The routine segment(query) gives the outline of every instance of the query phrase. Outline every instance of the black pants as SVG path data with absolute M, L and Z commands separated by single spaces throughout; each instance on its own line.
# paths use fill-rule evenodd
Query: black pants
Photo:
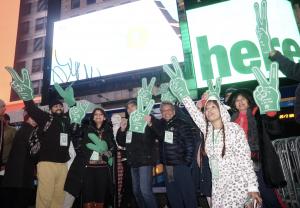
M 104 203 L 108 193 L 112 184 L 111 176 L 110 175 L 110 171 L 108 167 L 86 167 L 84 176 L 83 185 L 82 196 L 83 194 L 83 203 L 94 202 L 100 203 Z
M 124 173 L 123 171 L 123 183 L 121 193 L 122 196 L 121 201 L 120 207 L 123 208 L 133 208 L 137 207 L 133 193 L 132 185 L 132 181 L 130 167 L 127 162 L 128 161 L 122 161 Z

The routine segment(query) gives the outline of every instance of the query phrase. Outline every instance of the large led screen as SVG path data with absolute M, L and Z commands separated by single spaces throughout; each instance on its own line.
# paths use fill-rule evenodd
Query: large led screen
M 92 13 L 55 22 L 54 27 L 51 74 L 51 85 L 55 82 L 60 83 L 122 73 L 159 66 L 170 63 L 171 56 L 176 56 L 181 63 L 183 59 L 182 43 L 181 40 L 176 0 L 162 0 L 158 1 L 148 0 L 141 0 L 132 2 L 124 1 L 116 1 L 116 6 L 109 8 L 100 10 Z
M 198 88 L 205 87 L 207 79 L 214 79 L 217 77 L 222 77 L 222 83 L 233 83 L 254 80 L 255 78 L 251 71 L 252 66 L 256 66 L 260 68 L 267 78 L 268 76 L 269 64 L 267 59 L 263 58 L 256 32 L 257 25 L 254 4 L 256 1 L 261 7 L 261 0 L 231 0 L 186 11 L 187 17 L 191 44 L 195 71 Z M 272 46 L 277 50 L 281 51 L 284 55 L 297 62 L 300 61 L 300 50 L 299 46 L 300 42 L 299 33 L 291 3 L 286 0 L 267 0 L 267 24 L 272 41 Z

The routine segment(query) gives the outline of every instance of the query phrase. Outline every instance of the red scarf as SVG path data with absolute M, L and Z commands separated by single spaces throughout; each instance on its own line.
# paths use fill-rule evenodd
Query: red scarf
M 238 124 L 238 125 L 242 127 L 246 135 L 247 140 L 248 138 L 248 121 L 246 112 L 240 112 L 238 117 L 237 118 L 234 122 Z

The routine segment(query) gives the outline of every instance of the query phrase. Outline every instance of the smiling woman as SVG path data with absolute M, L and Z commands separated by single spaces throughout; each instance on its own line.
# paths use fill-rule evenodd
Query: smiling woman
M 14 62 L 15 47 L 17 32 L 17 28 L 19 11 L 20 1 L 18 0 L 13 0 L 9 1 L 0 1 L 0 19 L 8 21 L 0 21 L 0 33 L 1 31 L 0 42 L 1 47 L 0 50 L 0 69 L 2 69 L 8 65 L 12 66 Z M 10 95 L 10 87 L 9 83 L 11 79 L 8 73 L 4 70 L 0 70 L 0 75 L 1 79 L 0 84 L 1 91 L 0 98 L 7 102 L 9 101 Z

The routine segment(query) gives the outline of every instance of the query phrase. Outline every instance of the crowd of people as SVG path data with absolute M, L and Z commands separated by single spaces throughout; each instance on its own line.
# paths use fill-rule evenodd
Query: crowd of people
M 29 207 L 31 191 L 34 185 L 34 177 L 37 176 L 36 207 L 41 208 L 73 207 L 76 198 L 81 197 L 83 208 L 115 207 L 114 198 L 116 185 L 112 168 L 116 158 L 116 152 L 121 151 L 124 172 L 121 207 L 155 208 L 159 207 L 152 188 L 153 166 L 158 163 L 164 164 L 164 176 L 168 201 L 171 208 L 197 208 L 199 195 L 206 197 L 209 207 L 285 207 L 275 189 L 286 185 L 278 157 L 271 143 L 272 136 L 282 133 L 276 115 L 261 114 L 253 98 L 252 92 L 248 90 L 230 88 L 225 98 L 226 105 L 220 101 L 219 94 L 208 92 L 196 103 L 191 99 L 177 62 L 173 62 L 175 72 L 169 67 L 165 71 L 170 77 L 170 91 L 184 105 L 187 112 L 170 101 L 162 101 L 160 105 L 161 120 L 152 115 L 143 115 L 143 120 L 146 124 L 143 132 L 132 131 L 129 125 L 140 125 L 136 123 L 132 124 L 130 119 L 139 109 L 141 97 L 126 104 L 126 117 L 121 120 L 120 127 L 114 137 L 112 123 L 103 108 L 95 108 L 86 122 L 82 122 L 86 115 L 86 106 L 75 101 L 73 89 L 69 88 L 65 90 L 56 85 L 57 90 L 69 107 L 69 111 L 65 114 L 63 102 L 54 98 L 49 104 L 49 112 L 45 112 L 35 105 L 31 90 L 18 94 L 24 100 L 25 108 L 24 121 L 18 131 L 9 124 L 9 118 L 5 113 L 5 103 L 0 99 L 0 161 L 1 167 L 0 188 L 1 207 Z M 294 79 L 299 80 L 299 65 L 287 59 L 277 51 L 271 51 L 270 59 L 278 62 L 283 73 Z M 77 154 L 69 168 L 67 163 L 70 159 L 69 150 L 71 142 Z M 13 88 L 17 85 L 16 79 L 21 79 L 15 72 L 10 71 L 13 77 Z M 299 100 L 298 94 L 295 109 L 298 116 Z M 27 73 L 22 72 L 23 78 Z

